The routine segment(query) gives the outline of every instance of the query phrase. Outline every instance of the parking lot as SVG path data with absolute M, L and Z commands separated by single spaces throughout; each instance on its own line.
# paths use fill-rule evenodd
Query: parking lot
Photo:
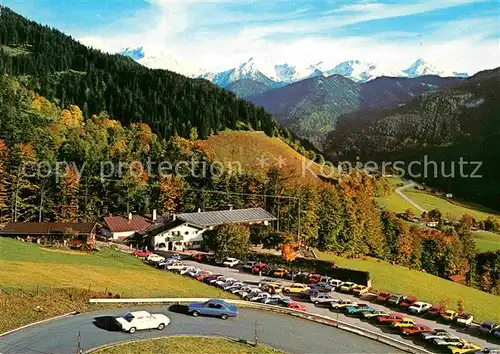
M 380 327 L 353 317 L 346 316 L 345 314 L 332 312 L 328 306 L 320 307 L 308 302 L 304 302 L 297 297 L 291 296 L 293 298 L 307 307 L 307 311 L 341 320 L 375 332 L 383 333 L 390 336 L 400 339 L 400 334 L 387 327 Z M 427 325 L 432 328 L 442 328 L 453 334 L 482 347 L 491 346 L 493 342 L 489 342 L 472 334 L 475 329 L 468 329 L 444 323 L 438 323 L 433 320 L 417 317 L 412 315 L 416 322 Z M 233 277 L 241 281 L 248 282 L 260 282 L 265 276 L 254 275 L 248 272 L 234 268 L 222 267 L 197 262 L 190 260 L 183 260 L 184 264 L 213 272 L 215 274 L 221 274 L 228 277 Z M 408 317 L 405 312 L 399 312 L 395 309 L 372 303 L 373 307 L 393 313 L 399 313 Z M 339 293 L 334 293 L 336 297 L 360 302 L 359 298 L 349 294 Z M 360 301 L 370 303 L 373 299 L 375 295 L 369 294 L 362 297 Z M 416 337 L 415 342 L 421 345 L 426 343 Z M 291 282 L 276 277 L 276 281 L 286 283 Z
M 398 313 L 406 317 L 412 317 L 417 324 L 423 324 L 434 329 L 439 328 L 444 329 L 451 334 L 478 345 L 483 348 L 495 346 L 493 341 L 477 335 L 477 330 L 473 328 L 466 328 L 453 324 L 436 322 L 436 320 L 428 319 L 398 311 L 399 308 L 391 308 L 374 302 L 376 295 L 368 293 L 360 298 L 350 294 L 337 292 L 333 292 L 331 297 L 345 299 L 349 299 L 358 303 L 366 303 L 378 310 L 384 310 L 391 313 Z M 398 339 L 402 338 L 399 331 L 393 329 L 389 326 L 378 326 L 371 322 L 363 320 L 357 317 L 350 317 L 341 312 L 335 312 L 328 306 L 315 305 L 302 299 L 297 296 L 291 295 L 292 299 L 304 305 L 309 312 L 326 316 L 346 322 L 371 331 L 380 333 Z M 243 282 L 259 284 L 265 276 L 254 275 L 238 267 L 232 268 L 203 263 L 192 260 L 182 260 L 183 264 L 197 268 L 227 277 L 231 277 Z M 420 336 L 416 336 L 411 338 L 405 337 L 405 340 L 411 340 L 416 344 L 424 346 L 430 351 L 436 351 L 436 348 L 420 338 Z M 274 281 L 289 285 L 292 281 L 278 278 L 273 278 Z

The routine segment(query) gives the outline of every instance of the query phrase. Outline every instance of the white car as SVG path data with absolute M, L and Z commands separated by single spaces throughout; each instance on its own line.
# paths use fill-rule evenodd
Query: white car
M 237 294 L 240 296 L 244 298 L 254 297 L 254 296 L 263 291 L 259 288 L 251 288 L 247 291 L 243 291 Z
M 181 263 L 177 260 L 173 259 L 167 259 L 163 261 L 158 264 L 158 267 L 166 267 L 168 265 L 175 263 Z
M 473 315 L 466 313 L 461 313 L 456 319 L 457 324 L 465 326 L 469 326 L 473 321 L 474 319 Z
M 130 333 L 134 333 L 137 331 L 135 330 L 153 329 L 163 330 L 166 326 L 170 324 L 170 319 L 163 314 L 152 314 L 146 311 L 137 311 L 133 312 L 130 312 L 121 317 L 116 317 L 115 322 L 120 326 L 121 330 L 126 331 Z
M 186 265 L 182 263 L 172 263 L 166 266 L 167 271 L 168 270 L 178 270 L 184 268 Z
M 247 295 L 246 299 L 250 301 L 259 301 L 262 299 L 267 298 L 271 298 L 271 296 L 269 293 L 265 292 L 260 292 L 252 296 L 251 294 Z
M 340 289 L 340 288 L 343 284 L 344 282 L 340 280 L 336 279 L 330 279 L 329 278 L 328 283 L 331 285 L 335 287 L 335 289 Z
M 344 308 L 348 306 L 356 306 L 357 304 L 358 303 L 354 301 L 349 299 L 343 299 L 336 302 L 331 302 L 330 304 L 332 309 L 337 310 L 337 309 L 339 310 Z
M 165 261 L 165 257 L 163 257 L 159 255 L 152 253 L 151 254 L 147 256 L 145 260 L 150 263 L 160 263 Z
M 233 282 L 233 283 L 223 286 L 223 289 L 227 291 L 231 291 L 236 288 L 239 289 L 247 285 L 246 283 L 240 282 Z
M 258 262 L 254 261 L 247 261 L 243 266 L 243 268 L 248 270 L 253 268 Z
M 238 281 L 237 279 L 233 278 L 227 278 L 223 281 L 219 281 L 215 282 L 216 286 L 219 287 L 226 287 L 224 286 L 230 285 Z
M 242 297 L 247 295 L 250 291 L 251 291 L 256 287 L 252 287 L 248 285 L 246 285 L 238 289 L 229 290 L 231 291 L 231 293 L 242 296 Z
M 179 270 L 179 274 L 184 275 L 186 274 L 187 275 L 188 273 L 198 271 L 199 269 L 194 267 L 186 266 L 185 267 Z
M 310 297 L 310 301 L 316 305 L 321 304 L 323 304 L 336 303 L 340 301 L 340 299 L 331 297 L 331 295 L 326 293 L 318 293 L 318 294 L 311 296 Z
M 223 263 L 224 266 L 233 267 L 239 263 L 239 260 L 235 258 L 226 258 L 226 259 Z
M 418 301 L 409 306 L 408 310 L 409 312 L 419 314 L 428 311 L 432 306 L 432 305 L 428 303 Z

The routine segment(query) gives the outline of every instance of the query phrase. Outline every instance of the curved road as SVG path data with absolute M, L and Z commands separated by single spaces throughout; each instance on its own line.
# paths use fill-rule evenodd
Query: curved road
M 412 182 L 409 182 L 411 183 L 402 186 L 395 189 L 395 192 L 402 198 L 412 205 L 421 212 L 425 212 L 428 211 L 424 209 L 424 208 L 414 201 L 409 197 L 403 193 L 403 190 L 409 188 L 416 186 L 416 184 Z
M 224 336 L 254 341 L 255 323 L 257 324 L 257 333 L 259 342 L 290 353 L 402 353 L 396 349 L 360 336 L 328 326 L 315 323 L 295 317 L 255 310 L 241 309 L 238 318 L 225 321 L 217 318 L 205 317 L 196 318 L 182 313 L 182 306 L 174 305 L 170 308 L 141 307 L 125 309 L 113 309 L 106 311 L 82 314 L 48 322 L 9 334 L 0 338 L 0 354 L 34 354 L 38 353 L 71 354 L 76 353 L 78 332 L 81 336 L 81 346 L 84 351 L 98 346 L 137 339 L 176 335 L 193 335 Z M 133 334 L 117 331 L 112 324 L 111 318 L 136 309 L 142 309 L 155 313 L 165 313 L 171 320 L 171 324 L 163 330 L 139 331 Z

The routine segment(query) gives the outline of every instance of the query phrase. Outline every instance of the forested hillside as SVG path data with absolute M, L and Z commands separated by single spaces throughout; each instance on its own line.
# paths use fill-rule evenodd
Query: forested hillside
M 426 182 L 458 196 L 500 209 L 500 192 L 498 186 L 500 171 L 498 164 L 500 158 L 500 69 L 482 72 L 464 81 L 461 85 L 426 94 L 409 102 L 404 106 L 382 111 L 360 111 L 340 117 L 336 129 L 329 134 L 327 142 L 328 146 L 326 154 L 335 159 L 354 159 L 358 156 L 364 160 L 409 161 L 422 161 L 426 154 L 429 161 L 437 161 L 439 167 L 437 177 L 433 167 L 429 169 Z M 476 167 L 469 162 L 482 162 L 481 168 L 476 172 L 483 177 L 475 178 L 469 176 Z M 468 163 L 464 168 L 463 176 L 460 176 L 459 162 L 461 158 Z M 415 174 L 424 172 L 422 165 L 413 167 Z M 451 172 L 454 164 L 455 177 L 447 177 Z M 445 166 L 444 173 L 440 164 Z
M 235 95 L 212 84 L 205 80 L 195 80 L 164 70 L 150 70 L 121 55 L 111 55 L 86 47 L 61 32 L 25 19 L 7 8 L 0 6 L 0 72 L 21 77 L 24 84 L 50 100 L 54 100 L 64 107 L 69 104 L 75 104 L 81 107 L 84 116 L 89 117 L 92 113 L 106 111 L 113 118 L 125 124 L 136 122 L 145 122 L 156 132 L 165 137 L 176 135 L 185 137 L 189 136 L 192 128 L 196 128 L 198 135 L 203 138 L 226 128 L 234 129 L 245 126 L 264 131 L 269 135 L 277 135 L 286 134 L 272 116 L 248 102 L 240 99 Z
M 325 149 L 325 139 L 328 132 L 335 129 L 338 116 L 360 110 L 369 110 L 370 114 L 380 109 L 397 107 L 425 93 L 456 85 L 462 82 L 462 78 L 442 78 L 438 76 L 425 76 L 414 78 L 381 77 L 362 84 L 355 82 L 340 75 L 332 75 L 328 77 L 318 76 L 307 79 L 285 86 L 247 97 L 252 102 L 263 107 L 277 118 L 284 126 L 288 127 L 301 138 L 308 139 L 320 150 Z

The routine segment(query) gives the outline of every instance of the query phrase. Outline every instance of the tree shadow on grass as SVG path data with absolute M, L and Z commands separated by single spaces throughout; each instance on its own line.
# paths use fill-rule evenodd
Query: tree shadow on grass
M 113 316 L 102 316 L 100 317 L 95 317 L 93 323 L 96 327 L 112 332 L 119 331 L 121 331 L 121 328 L 116 324 L 115 319 Z

